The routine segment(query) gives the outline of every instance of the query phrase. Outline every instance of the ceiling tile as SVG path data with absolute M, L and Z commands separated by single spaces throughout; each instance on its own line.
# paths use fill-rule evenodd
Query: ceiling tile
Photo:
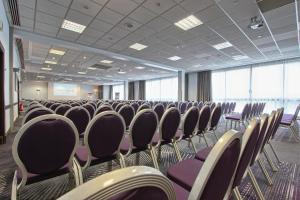
M 89 27 L 85 29 L 83 33 L 84 35 L 88 35 L 95 38 L 99 38 L 105 34 L 104 32 L 101 32 L 92 28 Z
M 37 22 L 35 26 L 36 31 L 37 30 L 40 30 L 46 32 L 56 34 L 58 32 L 59 28 L 60 27 L 57 27 L 49 25 L 43 23 Z
M 214 4 L 214 1 L 208 0 L 186 0 L 181 3 L 181 4 L 184 9 L 190 12 L 193 12 L 194 13 L 204 9 Z
M 25 6 L 33 9 L 35 8 L 35 4 L 36 0 L 18 0 L 18 4 L 21 6 Z
M 178 6 L 177 6 L 173 8 L 164 13 L 162 16 L 163 17 L 169 21 L 173 23 L 174 23 L 190 15 L 189 13 L 185 11 L 182 7 Z
M 130 0 L 121 0 L 123 1 L 117 0 L 110 0 L 106 6 L 111 9 L 125 15 L 127 15 L 135 9 L 135 8 L 139 5 L 134 2 Z
M 147 26 L 147 27 L 152 29 L 156 31 L 157 32 L 159 32 L 168 27 L 171 26 L 171 23 L 166 20 L 165 19 L 161 17 L 158 17 L 148 23 Z
M 96 18 L 108 23 L 114 25 L 121 21 L 124 16 L 116 12 L 105 7 L 106 8 L 103 8 L 99 14 L 98 14 Z
M 43 13 L 44 12 L 37 11 L 36 16 L 36 21 L 39 22 L 47 24 L 54 26 L 60 27 L 63 21 L 63 18 L 59 18 L 54 16 Z
M 92 17 L 81 13 L 75 10 L 70 9 L 67 14 L 66 19 L 71 21 L 74 22 L 87 26 L 92 20 L 93 19 Z
M 94 19 L 92 23 L 89 26 L 89 27 L 99 31 L 102 32 L 106 32 L 110 30 L 113 26 L 113 25 L 107 23 L 96 19 Z
M 93 17 L 96 16 L 102 7 L 102 6 L 89 0 L 84 0 L 86 1 L 80 0 L 73 0 L 72 4 L 71 5 L 71 9 L 73 9 L 85 14 Z
M 75 32 L 64 29 L 60 29 L 60 30 L 57 36 L 59 38 L 64 39 L 68 41 L 74 41 L 78 38 L 80 34 Z
M 146 1 L 143 5 L 144 7 L 157 14 L 161 14 L 166 11 L 172 7 L 176 5 L 176 4 L 174 1 L 170 0 L 153 0 L 149 1 L 150 0 Z
M 24 6 L 22 6 L 22 8 L 20 10 L 20 15 L 21 19 L 23 17 L 30 19 L 34 19 L 34 9 Z
M 158 15 L 155 14 L 143 7 L 140 7 L 138 8 L 129 15 L 129 18 L 131 18 L 136 21 L 141 23 L 144 24 L 148 22 L 152 19 Z
M 59 17 L 63 18 L 65 15 L 67 11 L 67 8 L 55 3 L 50 2 L 50 1 L 43 0 L 41 1 L 37 1 L 37 10 L 39 10 L 45 13 L 50 14 L 50 15 Z

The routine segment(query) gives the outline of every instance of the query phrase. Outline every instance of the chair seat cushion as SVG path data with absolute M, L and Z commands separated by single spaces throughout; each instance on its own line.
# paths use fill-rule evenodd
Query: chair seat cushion
M 289 126 L 292 124 L 293 120 L 291 119 L 283 119 L 283 117 L 280 123 L 280 124 L 284 125 Z
M 129 135 L 126 135 L 123 139 L 120 145 L 120 149 L 121 153 L 126 154 L 130 148 L 130 142 Z M 137 149 L 135 146 L 132 146 L 132 152 L 134 153 Z
M 181 200 L 187 200 L 189 195 L 189 191 L 188 191 L 179 185 L 172 181 L 171 181 L 173 185 L 175 191 L 176 197 L 176 199 Z
M 226 119 L 233 120 L 240 120 L 241 118 L 241 114 L 240 113 L 236 113 L 234 114 L 233 114 L 226 116 Z
M 167 171 L 167 176 L 173 181 L 187 190 L 190 191 L 202 166 L 203 164 L 203 162 L 199 160 L 193 159 L 186 159 L 170 167 Z
M 81 166 L 84 166 L 87 161 L 88 157 L 88 151 L 87 147 L 83 146 L 79 146 L 76 150 L 75 156 Z M 105 162 L 116 159 L 116 155 L 112 155 L 108 156 L 105 156 L 101 158 L 93 157 L 92 155 L 91 160 L 91 161 L 90 165 L 94 165 Z
M 282 119 L 282 120 L 287 121 L 291 121 L 293 119 L 294 115 L 292 114 L 283 114 Z
M 204 162 L 209 154 L 212 148 L 213 147 L 209 147 L 205 148 L 197 152 L 195 156 L 195 159 L 197 159 Z
M 183 136 L 183 130 L 182 129 L 178 129 L 175 135 L 175 139 L 179 139 L 181 136 L 182 134 Z

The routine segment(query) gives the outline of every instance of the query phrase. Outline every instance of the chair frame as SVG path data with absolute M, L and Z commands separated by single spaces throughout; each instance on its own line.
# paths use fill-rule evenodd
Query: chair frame
M 22 126 L 26 123 L 28 123 L 30 121 L 32 120 L 30 120 L 27 122 L 26 121 L 29 115 L 36 111 L 42 110 L 46 110 L 52 113 L 53 114 L 54 114 L 56 113 L 52 110 L 48 108 L 44 107 L 39 107 L 35 108 L 27 113 L 24 117 L 22 121 Z

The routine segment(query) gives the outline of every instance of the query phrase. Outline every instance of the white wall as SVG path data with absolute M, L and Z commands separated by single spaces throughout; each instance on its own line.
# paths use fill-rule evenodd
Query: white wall
M 196 101 L 197 99 L 197 73 L 189 73 L 188 76 L 188 100 L 192 101 Z
M 49 83 L 45 82 L 29 81 L 25 81 L 21 83 L 21 98 L 26 99 L 43 99 L 47 100 L 48 98 L 48 84 Z M 40 90 L 39 92 L 36 90 Z
M 46 83 L 48 82 L 27 81 L 26 82 L 22 82 L 21 87 L 22 88 L 21 93 L 21 97 L 23 98 L 30 99 L 34 99 L 55 100 L 68 100 L 73 99 L 71 100 L 90 99 L 96 99 L 98 96 L 98 90 L 97 86 L 78 84 L 77 83 L 78 91 L 77 89 L 78 93 L 77 96 L 54 96 L 53 93 L 53 84 L 52 82 Z M 88 93 L 92 93 L 91 97 Z M 39 92 L 36 90 L 40 90 Z

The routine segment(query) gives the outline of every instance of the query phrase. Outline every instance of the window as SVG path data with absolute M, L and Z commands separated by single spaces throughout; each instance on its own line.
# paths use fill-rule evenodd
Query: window
M 113 99 L 116 100 L 124 100 L 124 85 L 122 84 L 120 85 L 113 85 Z
M 225 92 L 226 89 L 225 84 L 225 72 L 216 72 L 212 73 L 212 98 L 216 101 L 222 101 L 226 99 Z
M 146 83 L 146 100 L 159 101 L 177 101 L 178 97 L 178 79 L 177 77 L 173 77 L 171 78 L 157 79 L 151 80 L 147 80 Z

